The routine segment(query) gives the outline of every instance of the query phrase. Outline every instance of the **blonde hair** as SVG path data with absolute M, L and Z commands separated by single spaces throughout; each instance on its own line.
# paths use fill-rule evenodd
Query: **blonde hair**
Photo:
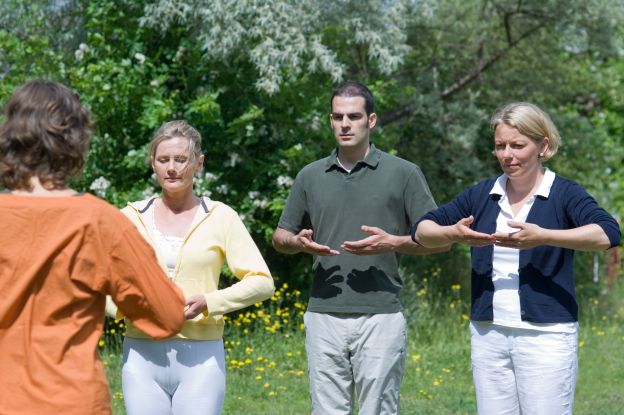
M 501 123 L 517 129 L 523 135 L 529 138 L 540 145 L 543 142 L 544 138 L 548 138 L 546 149 L 540 157 L 544 161 L 548 160 L 555 155 L 561 142 L 561 138 L 557 129 L 548 114 L 532 103 L 524 102 L 513 102 L 496 111 L 490 120 L 490 124 L 493 130 Z
M 154 160 L 157 148 L 160 143 L 166 140 L 176 137 L 186 138 L 189 143 L 188 149 L 190 154 L 191 160 L 195 161 L 202 155 L 201 146 L 201 136 L 199 132 L 184 120 L 175 120 L 162 124 L 160 127 L 155 133 L 150 142 L 148 150 L 148 155 L 151 161 Z

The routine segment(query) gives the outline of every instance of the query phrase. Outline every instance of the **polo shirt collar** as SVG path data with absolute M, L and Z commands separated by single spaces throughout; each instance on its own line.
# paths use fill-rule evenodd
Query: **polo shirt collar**
M 373 143 L 370 143 L 370 148 L 368 153 L 364 160 L 359 161 L 357 164 L 363 163 L 372 168 L 376 168 L 379 163 L 381 156 L 381 151 L 377 149 Z M 326 172 L 334 168 L 342 168 L 338 161 L 338 148 L 335 148 L 328 159 L 326 165 Z
M 540 184 L 534 195 L 536 197 L 548 198 L 551 189 L 556 176 L 554 172 L 547 168 L 545 168 L 544 178 Z M 503 174 L 497 178 L 490 192 L 490 195 L 506 196 L 506 192 L 505 187 L 508 176 L 505 174 Z

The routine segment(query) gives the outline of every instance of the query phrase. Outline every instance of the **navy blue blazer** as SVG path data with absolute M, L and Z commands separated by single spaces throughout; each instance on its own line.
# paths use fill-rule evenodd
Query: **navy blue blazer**
M 544 245 L 533 248 L 520 250 L 519 267 L 519 292 L 522 321 L 538 323 L 562 323 L 578 321 L 578 307 L 574 285 L 573 268 L 573 250 Z M 605 231 L 612 247 L 620 244 L 621 232 L 615 219 L 597 204 L 584 188 L 573 181 L 556 176 L 547 198 L 537 196 L 525 222 L 549 229 L 569 229 L 596 223 Z M 496 179 L 487 179 L 467 189 L 450 202 L 424 215 L 412 228 L 411 233 L 414 240 L 417 224 L 424 220 L 431 220 L 442 226 L 452 225 L 461 219 L 473 215 L 474 221 L 470 228 L 476 231 L 489 234 L 495 233 L 497 219 L 500 209 L 498 202 L 501 195 L 490 194 Z M 494 286 L 492 281 L 493 263 L 493 245 L 482 247 L 471 247 L 472 274 L 471 279 L 471 319 L 478 321 L 493 321 L 493 300 Z

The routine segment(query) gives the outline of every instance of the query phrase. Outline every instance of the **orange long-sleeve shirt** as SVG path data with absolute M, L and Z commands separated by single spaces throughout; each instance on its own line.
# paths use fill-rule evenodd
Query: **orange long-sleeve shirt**
M 110 401 L 105 374 L 97 352 L 97 345 L 103 329 L 105 298 L 110 295 L 123 313 L 130 318 L 141 330 L 155 338 L 165 338 L 176 334 L 182 328 L 184 301 L 182 294 L 167 278 L 158 264 L 152 249 L 134 227 L 117 209 L 90 195 L 58 197 L 21 196 L 0 194 L 0 349 L 0 414 L 58 414 L 69 415 L 110 414 Z

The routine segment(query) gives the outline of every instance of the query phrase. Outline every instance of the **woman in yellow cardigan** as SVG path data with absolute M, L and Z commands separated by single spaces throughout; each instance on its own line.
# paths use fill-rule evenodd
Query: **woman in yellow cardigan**
M 186 299 L 185 314 L 187 321 L 178 335 L 165 341 L 152 341 L 129 321 L 124 344 L 122 382 L 127 414 L 186 414 L 191 413 L 220 414 L 225 396 L 225 363 L 223 341 L 223 315 L 271 297 L 274 291 L 274 284 L 270 272 L 257 247 L 236 212 L 226 204 L 193 195 L 194 174 L 202 168 L 204 157 L 201 151 L 201 135 L 185 121 L 172 121 L 161 126 L 150 143 L 149 154 L 152 167 L 162 190 L 162 194 L 140 202 L 130 203 L 122 211 L 135 225 L 155 250 L 159 261 L 170 277 L 184 292 Z M 239 281 L 223 290 L 218 288 L 220 271 L 225 261 Z

